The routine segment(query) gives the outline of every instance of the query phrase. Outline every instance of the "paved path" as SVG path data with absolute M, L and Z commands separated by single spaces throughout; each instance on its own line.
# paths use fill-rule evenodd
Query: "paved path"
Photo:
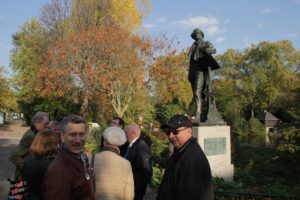
M 4 125 L 0 126 L 0 199 L 7 199 L 8 192 L 9 188 L 9 182 L 5 180 L 8 178 L 13 178 L 14 174 L 15 167 L 8 159 L 11 154 L 14 150 L 22 136 L 29 127 L 25 126 L 23 122 L 18 120 L 14 120 Z

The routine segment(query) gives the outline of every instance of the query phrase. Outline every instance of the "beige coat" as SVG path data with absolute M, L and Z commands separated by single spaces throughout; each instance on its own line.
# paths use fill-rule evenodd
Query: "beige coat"
M 132 200 L 134 197 L 134 184 L 132 171 L 131 167 L 130 162 L 123 158 L 117 154 L 111 151 L 103 151 L 95 155 L 94 165 L 95 181 L 95 195 L 96 199 L 107 200 Z

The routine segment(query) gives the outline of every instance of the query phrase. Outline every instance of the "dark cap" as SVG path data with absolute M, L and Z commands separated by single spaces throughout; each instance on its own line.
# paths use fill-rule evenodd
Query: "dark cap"
M 161 127 L 161 129 L 169 128 L 176 129 L 182 127 L 186 127 L 191 128 L 193 125 L 192 121 L 186 116 L 181 114 L 177 114 L 170 118 L 170 119 L 167 124 L 163 124 Z

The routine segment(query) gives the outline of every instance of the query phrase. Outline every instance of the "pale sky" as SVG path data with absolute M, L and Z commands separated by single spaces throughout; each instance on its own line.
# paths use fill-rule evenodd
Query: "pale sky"
M 147 33 L 154 36 L 164 33 L 170 38 L 176 37 L 180 44 L 180 48 L 188 48 L 193 42 L 190 35 L 194 28 L 202 28 L 205 34 L 205 40 L 211 41 L 217 49 L 217 53 L 223 53 L 230 48 L 242 50 L 252 44 L 262 41 L 276 42 L 283 39 L 290 40 L 296 49 L 300 50 L 300 0 L 196 0 L 151 0 L 151 11 L 149 16 L 143 20 L 143 26 Z M 1 0 L 0 9 L 0 66 L 4 66 L 8 69 L 10 51 L 12 48 L 12 42 L 11 35 L 20 30 L 19 27 L 32 18 L 39 16 L 41 6 L 49 0 Z

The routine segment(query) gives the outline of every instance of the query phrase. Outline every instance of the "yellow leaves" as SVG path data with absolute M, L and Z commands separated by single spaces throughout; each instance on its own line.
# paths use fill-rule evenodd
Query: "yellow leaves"
M 138 8 L 135 0 L 82 0 L 78 1 L 72 1 L 72 14 L 70 19 L 73 23 L 74 29 L 75 32 L 89 29 L 94 27 L 98 28 L 104 26 L 118 26 L 129 31 L 131 31 L 136 28 L 140 26 L 141 22 L 141 14 Z M 138 2 L 139 8 L 147 8 L 149 0 L 139 0 Z
M 135 0 L 109 0 L 109 4 L 108 9 L 113 23 L 127 30 L 131 30 L 141 25 L 141 16 L 135 4 Z

